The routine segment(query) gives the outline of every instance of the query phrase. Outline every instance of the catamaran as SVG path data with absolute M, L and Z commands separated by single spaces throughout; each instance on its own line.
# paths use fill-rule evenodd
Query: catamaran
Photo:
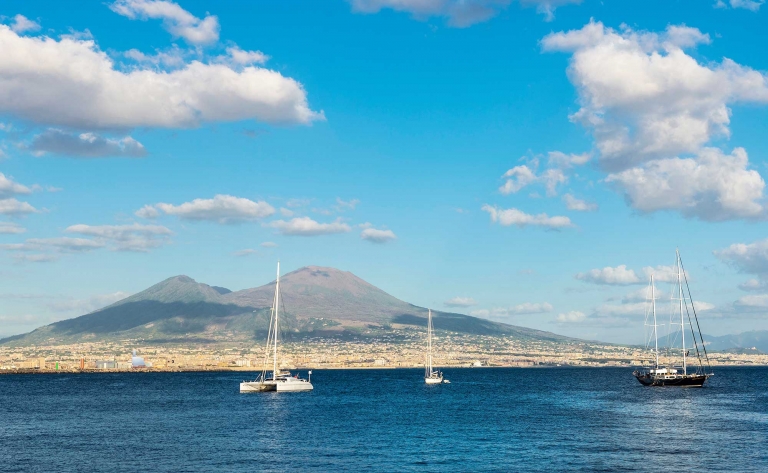
M 680 333 L 680 350 L 682 363 L 676 366 L 671 356 L 666 364 L 660 362 L 658 327 L 656 312 L 656 295 L 653 275 L 651 275 L 649 285 L 650 304 L 646 314 L 646 326 L 650 328 L 650 335 L 646 342 L 646 347 L 650 349 L 651 338 L 653 342 L 652 354 L 654 358 L 652 366 L 641 370 L 636 370 L 633 374 L 642 385 L 650 386 L 702 387 L 706 380 L 713 375 L 706 350 L 686 275 L 679 252 L 676 250 L 677 277 L 671 299 L 679 313 L 680 323 L 673 322 L 674 309 L 670 318 L 670 325 L 680 325 L 680 331 L 668 330 L 668 353 L 672 352 L 677 342 L 677 334 Z M 690 327 L 697 362 L 693 367 L 689 366 L 690 347 L 686 345 L 686 329 Z M 687 298 L 683 289 L 683 282 L 687 291 Z M 693 320 L 697 325 L 694 331 Z M 687 315 L 688 324 L 684 324 Z M 696 336 L 698 332 L 698 341 Z
M 272 307 L 262 373 L 255 381 L 244 381 L 240 383 L 240 393 L 258 392 L 309 391 L 314 389 L 311 383 L 311 371 L 308 372 L 310 379 L 303 379 L 293 375 L 288 371 L 278 370 L 278 349 L 280 286 L 280 267 L 278 261 L 275 293 Z M 267 371 L 270 352 L 272 352 L 272 369 L 271 374 Z
M 444 379 L 443 373 L 433 368 L 432 347 L 432 336 L 433 330 L 431 310 L 430 308 L 428 312 L 427 337 L 428 341 L 427 347 L 425 371 L 425 384 L 434 384 L 449 383 L 449 381 Z

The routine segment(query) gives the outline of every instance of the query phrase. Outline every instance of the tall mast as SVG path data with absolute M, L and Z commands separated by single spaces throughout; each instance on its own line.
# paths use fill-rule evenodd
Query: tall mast
M 275 292 L 274 303 L 274 338 L 273 379 L 277 379 L 277 355 L 278 333 L 278 324 L 279 302 L 279 291 L 280 269 L 280 264 L 278 260 L 277 267 L 276 288 Z
M 687 374 L 686 355 L 685 334 L 685 330 L 683 308 L 682 274 L 680 257 L 678 248 L 676 249 L 677 267 L 678 271 L 677 275 L 679 290 L 679 303 L 681 335 L 682 339 L 683 373 L 685 375 Z
M 428 369 L 428 375 L 431 376 L 432 370 L 432 347 L 431 343 L 432 333 L 432 322 L 431 309 L 428 309 L 428 366 L 427 371 Z
M 652 307 L 654 327 L 655 349 L 655 368 L 658 369 L 659 365 L 658 335 L 657 330 L 656 308 L 655 299 L 655 292 L 654 279 L 652 274 L 651 277 L 651 289 Z

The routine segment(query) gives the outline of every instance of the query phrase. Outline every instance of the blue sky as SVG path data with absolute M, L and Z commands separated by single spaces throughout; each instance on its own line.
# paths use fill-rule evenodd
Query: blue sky
M 114 2 L 2 2 L 0 44 L 0 335 L 19 334 L 55 320 L 81 315 L 178 273 L 235 290 L 269 282 L 278 257 L 287 271 L 307 265 L 331 266 L 352 272 L 405 301 L 570 335 L 615 342 L 642 341 L 643 305 L 638 296 L 651 272 L 663 280 L 679 246 L 701 311 L 703 331 L 716 335 L 768 328 L 768 250 L 765 191 L 768 120 L 768 41 L 762 31 L 766 13 L 759 2 L 551 1 L 355 0 L 351 1 L 231 2 L 121 0 Z

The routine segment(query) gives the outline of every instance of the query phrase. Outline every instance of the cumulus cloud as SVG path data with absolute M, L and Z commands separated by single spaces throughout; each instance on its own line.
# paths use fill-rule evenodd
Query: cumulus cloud
M 49 303 L 47 307 L 56 312 L 74 312 L 82 314 L 90 313 L 101 309 L 130 296 L 132 294 L 122 291 L 118 291 L 113 293 L 97 295 L 82 299 L 70 298 Z
M 6 222 L 0 221 L 0 234 L 20 234 L 25 232 L 26 230 L 25 228 L 15 223 L 11 222 Z
M 276 243 L 267 241 L 260 244 L 261 247 L 268 248 L 274 248 L 278 246 Z
M 127 251 L 146 252 L 153 248 L 157 248 L 167 243 L 169 238 L 173 233 L 169 228 L 157 225 L 142 225 L 137 223 L 125 225 L 102 225 L 94 226 L 82 224 L 72 225 L 64 230 L 68 233 L 74 233 L 94 237 L 96 242 L 104 246 L 108 243 L 114 251 Z
M 729 4 L 731 8 L 738 9 L 744 9 L 749 10 L 755 12 L 759 11 L 760 7 L 764 4 L 764 0 L 730 0 Z M 724 0 L 718 0 L 715 5 L 716 8 L 726 8 L 727 6 Z
M 605 169 L 619 171 L 650 160 L 669 157 L 684 153 L 697 153 L 713 136 L 729 136 L 730 113 L 728 105 L 732 103 L 768 103 L 768 82 L 763 74 L 725 58 L 720 64 L 701 64 L 683 50 L 711 41 L 709 36 L 694 28 L 670 25 L 663 33 L 637 32 L 625 27 L 620 31 L 605 27 L 602 23 L 592 21 L 581 29 L 549 34 L 541 41 L 544 51 L 562 51 L 572 53 L 568 74 L 578 91 L 581 108 L 571 118 L 593 132 L 600 155 L 600 162 Z
M 734 304 L 735 307 L 745 309 L 763 309 L 768 308 L 768 294 L 758 294 L 752 295 L 743 296 L 737 300 Z
M 441 17 L 446 19 L 449 26 L 462 28 L 491 19 L 510 4 L 513 0 L 474 0 L 470 1 L 462 0 L 349 0 L 355 12 L 364 13 L 376 13 L 383 9 L 391 9 L 395 11 L 410 13 L 413 17 L 419 20 L 425 20 L 431 17 Z M 578 4 L 582 0 L 521 0 L 521 5 L 529 7 L 535 7 L 538 12 L 544 15 L 547 21 L 551 21 L 554 17 L 554 13 L 557 7 L 570 4 Z
M 734 267 L 738 270 L 742 272 L 762 275 L 768 273 L 768 239 L 764 239 L 748 244 L 740 243 L 732 244 L 727 248 L 720 250 L 714 251 L 714 255 L 722 261 Z
M 7 198 L 5 199 L 0 199 L 0 215 L 20 216 L 40 212 L 27 202 L 23 202 L 13 198 Z
M 350 231 L 351 227 L 347 224 L 339 220 L 332 223 L 320 223 L 308 217 L 295 218 L 289 221 L 281 220 L 271 222 L 266 226 L 277 229 L 282 235 L 297 236 L 315 236 L 331 234 L 346 233 Z
M 768 291 L 768 283 L 764 280 L 759 280 L 753 278 L 742 283 L 738 285 L 739 289 L 746 291 Z
M 527 214 L 515 208 L 503 209 L 486 204 L 480 209 L 489 213 L 492 222 L 498 223 L 503 226 L 515 225 L 519 227 L 533 226 L 537 226 L 555 230 L 574 226 L 568 217 L 562 216 L 549 216 L 545 213 L 535 215 Z
M 674 158 L 654 160 L 637 167 L 608 175 L 605 182 L 618 184 L 631 205 L 642 212 L 653 212 L 663 210 L 678 210 L 685 216 L 711 221 L 719 221 L 737 218 L 755 218 L 763 216 L 765 210 L 763 206 L 765 182 L 757 171 L 748 169 L 749 162 L 746 151 L 742 148 L 735 148 L 730 156 L 715 148 L 703 148 L 696 158 Z
M 446 307 L 468 307 L 473 306 L 477 304 L 473 298 L 469 297 L 455 297 L 443 303 Z
M 235 64 L 244 65 L 244 66 L 256 64 L 265 64 L 269 59 L 270 57 L 260 51 L 249 51 L 243 50 L 236 46 L 225 49 L 227 53 Z
M 509 307 L 498 307 L 490 309 L 482 309 L 470 312 L 470 314 L 474 316 L 492 319 L 502 319 L 518 315 L 525 315 L 551 312 L 554 308 L 551 304 L 546 302 L 542 303 L 533 303 L 528 302 Z
M 584 165 L 591 159 L 591 153 L 573 154 L 568 154 L 558 151 L 552 151 L 548 153 L 548 162 L 550 166 L 564 169 Z
M 121 157 L 142 157 L 146 155 L 146 151 L 143 145 L 128 135 L 119 139 L 107 138 L 94 133 L 71 134 L 59 129 L 50 129 L 34 137 L 28 148 L 32 153 L 39 156 L 48 153 L 59 155 L 82 158 Z
M 565 202 L 567 209 L 575 211 L 594 211 L 598 209 L 598 205 L 595 203 L 591 203 L 584 200 L 579 199 L 570 194 L 565 194 L 563 197 L 563 201 Z
M 152 19 L 162 20 L 164 28 L 175 37 L 179 37 L 194 45 L 204 45 L 218 41 L 220 28 L 217 16 L 207 15 L 204 19 L 200 19 L 173 2 L 162 0 L 118 0 L 109 6 L 114 12 L 131 19 L 139 19 L 143 20 Z
M 351 199 L 348 201 L 344 201 L 343 199 L 336 197 L 336 211 L 341 212 L 348 210 L 354 210 L 360 202 L 358 199 Z
M 84 252 L 102 248 L 106 245 L 102 242 L 83 238 L 60 237 L 54 238 L 38 238 L 28 239 L 23 243 L 1 244 L 0 248 L 11 251 L 20 252 L 30 252 L 54 250 L 65 252 Z
M 156 218 L 162 212 L 168 215 L 175 215 L 184 220 L 203 221 L 211 221 L 223 224 L 233 224 L 259 220 L 274 214 L 275 209 L 265 201 L 254 201 L 244 198 L 227 195 L 217 195 L 212 199 L 198 199 L 178 205 L 174 205 L 166 203 L 160 203 L 149 206 L 145 206 L 134 213 L 138 216 L 144 218 Z
M 195 59 L 177 70 L 161 71 L 139 67 L 126 71 L 121 70 L 92 40 L 66 36 L 58 40 L 46 37 L 20 36 L 5 25 L 0 25 L 0 50 L 5 52 L 0 57 L 0 113 L 44 125 L 71 127 L 88 130 L 142 127 L 186 128 L 213 121 L 234 121 L 252 119 L 274 123 L 307 123 L 324 118 L 322 114 L 312 111 L 308 105 L 305 91 L 300 83 L 275 71 L 251 66 L 234 69 L 222 63 L 208 64 Z
M 642 271 L 645 276 L 646 280 L 650 278 L 653 274 L 655 282 L 677 282 L 678 270 L 677 265 L 658 265 L 655 267 L 644 267 Z M 689 276 L 687 272 L 684 272 L 685 276 Z
M 582 322 L 586 319 L 586 315 L 582 312 L 578 311 L 570 311 L 566 313 L 560 313 L 555 320 L 559 323 L 565 324 L 574 323 L 578 323 Z
M 577 273 L 574 278 L 590 283 L 604 285 L 626 285 L 637 284 L 641 282 L 636 273 L 631 269 L 627 269 L 626 265 L 620 265 L 616 267 L 607 267 L 600 269 L 593 269 L 587 272 Z
M 538 175 L 527 165 L 520 165 L 508 170 L 502 177 L 506 179 L 505 183 L 499 188 L 500 193 L 507 195 L 518 192 L 525 187 L 533 183 L 542 183 L 545 187 L 547 196 L 553 196 L 557 194 L 557 186 L 568 182 L 568 178 L 562 170 L 558 168 L 553 168 L 547 169 Z
M 374 243 L 379 244 L 387 243 L 387 242 L 395 240 L 397 238 L 395 234 L 390 230 L 384 230 L 372 228 L 366 228 L 361 232 L 360 237 L 364 240 Z
M 14 18 L 12 23 L 10 27 L 12 31 L 20 34 L 26 32 L 33 31 L 37 31 L 41 28 L 40 24 L 32 20 L 31 20 L 20 14 L 16 14 Z
M 0 199 L 6 199 L 17 195 L 24 194 L 29 194 L 33 191 L 29 187 L 25 186 L 14 181 L 7 177 L 2 173 L 0 173 Z

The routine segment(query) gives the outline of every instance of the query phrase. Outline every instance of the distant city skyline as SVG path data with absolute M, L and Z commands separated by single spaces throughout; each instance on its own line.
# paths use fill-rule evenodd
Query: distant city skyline
M 768 67 L 765 8 L 760 1 L 640 2 L 562 0 L 479 1 L 340 0 L 332 2 L 223 2 L 140 0 L 61 2 L 7 0 L 0 13 L 0 337 L 24 333 L 46 324 L 91 312 L 177 274 L 234 291 L 271 282 L 278 258 L 284 273 L 312 264 L 349 271 L 401 300 L 422 306 L 603 342 L 642 343 L 645 291 L 651 273 L 667 298 L 676 248 L 680 249 L 705 334 L 717 335 L 768 329 L 768 242 L 765 183 L 768 124 Z

